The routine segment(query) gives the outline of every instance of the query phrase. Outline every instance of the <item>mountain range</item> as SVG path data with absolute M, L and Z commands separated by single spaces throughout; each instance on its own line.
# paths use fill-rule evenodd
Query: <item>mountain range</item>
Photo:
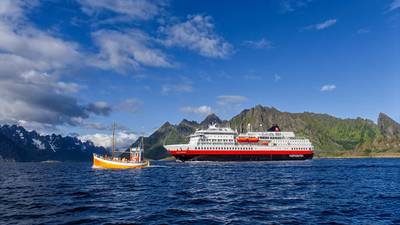
M 192 134 L 196 129 L 205 128 L 211 123 L 215 123 L 221 126 L 228 126 L 240 132 L 245 132 L 251 127 L 253 131 L 259 131 L 268 129 L 273 124 L 278 124 L 283 131 L 293 131 L 296 135 L 309 138 L 315 147 L 317 156 L 339 156 L 347 154 L 354 155 L 363 155 L 367 156 L 374 153 L 400 153 L 400 124 L 395 121 L 383 113 L 379 114 L 377 123 L 370 120 L 361 118 L 349 119 L 342 119 L 327 114 L 311 113 L 313 112 L 296 113 L 282 112 L 273 107 L 267 107 L 258 105 L 250 109 L 246 109 L 229 120 L 222 120 L 214 114 L 210 114 L 201 122 L 182 120 L 179 124 L 173 125 L 168 122 L 164 123 L 161 127 L 148 137 L 144 137 L 145 150 L 145 157 L 152 159 L 161 159 L 169 156 L 168 152 L 163 148 L 162 144 L 184 143 L 188 141 L 188 135 Z M 136 141 L 133 145 L 137 145 Z
M 11 125 L 0 126 L 0 161 L 17 161 L 21 162 L 42 161 L 52 160 L 57 161 L 90 161 L 93 153 L 105 154 L 106 149 L 102 147 L 96 147 L 91 141 L 81 142 L 78 138 L 69 136 L 63 136 L 54 134 L 48 135 L 41 135 L 34 131 L 28 131 L 21 126 Z
M 149 159 L 162 159 L 171 156 L 162 145 L 167 144 L 187 143 L 189 135 L 193 133 L 198 129 L 205 128 L 214 123 L 220 126 L 228 126 L 240 132 L 245 132 L 249 130 L 258 131 L 265 130 L 274 124 L 278 124 L 282 131 L 293 131 L 298 136 L 309 138 L 315 147 L 317 156 L 330 156 L 359 155 L 368 156 L 374 154 L 400 154 L 400 124 L 383 113 L 379 114 L 377 122 L 362 118 L 348 119 L 342 119 L 326 114 L 313 113 L 309 112 L 299 113 L 282 112 L 275 108 L 258 105 L 252 108 L 244 110 L 229 120 L 222 120 L 214 114 L 208 115 L 201 123 L 184 119 L 178 124 L 165 123 L 148 137 L 143 137 L 145 148 L 145 157 Z M 11 125 L 2 125 L 0 129 L 0 160 L 23 161 L 43 161 L 47 160 L 68 161 L 90 161 L 92 153 L 105 154 L 107 149 L 101 147 L 97 147 L 90 141 L 83 142 L 76 137 L 56 135 L 41 135 L 34 131 L 28 131 L 21 126 Z M 140 138 L 133 145 L 138 145 Z

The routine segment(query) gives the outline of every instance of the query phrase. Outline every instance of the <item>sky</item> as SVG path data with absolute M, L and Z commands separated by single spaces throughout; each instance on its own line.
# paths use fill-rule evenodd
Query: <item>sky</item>
M 87 0 L 45 1 L 1 0 L 0 8 L 0 124 L 17 124 L 46 133 L 74 134 L 85 140 L 93 140 L 95 144 L 109 145 L 109 134 L 114 121 L 118 126 L 117 144 L 124 145 L 131 143 L 140 134 L 149 135 L 165 122 L 179 123 L 183 118 L 200 121 L 213 112 L 223 119 L 229 119 L 243 110 L 259 104 L 289 112 L 310 112 L 325 113 L 342 118 L 362 117 L 376 121 L 380 111 L 400 122 L 400 0 L 356 0 L 352 1 L 304 0 L 237 1 L 131 0 Z

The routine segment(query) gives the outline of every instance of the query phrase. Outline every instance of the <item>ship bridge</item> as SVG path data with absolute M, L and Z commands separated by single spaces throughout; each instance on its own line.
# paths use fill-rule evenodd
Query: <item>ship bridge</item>
M 189 144 L 200 144 L 214 142 L 233 142 L 235 137 L 237 134 L 237 132 L 228 127 L 218 127 L 214 124 L 209 126 L 208 129 L 197 130 L 194 134 L 190 135 L 190 140 Z
M 249 132 L 243 135 L 247 136 L 263 138 L 276 139 L 284 138 L 286 139 L 295 138 L 295 136 L 294 132 Z

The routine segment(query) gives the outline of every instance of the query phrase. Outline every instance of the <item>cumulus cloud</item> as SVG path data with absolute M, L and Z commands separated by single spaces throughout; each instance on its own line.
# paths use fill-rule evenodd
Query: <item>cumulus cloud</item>
M 25 17 L 24 11 L 33 7 L 37 5 L 37 1 L 35 0 L 30 1 L 16 0 L 1 0 L 0 3 L 0 16 L 2 20 L 6 20 L 13 21 L 19 20 Z
M 322 30 L 332 26 L 336 24 L 337 23 L 337 19 L 331 19 L 327 20 L 323 22 L 316 24 L 310 25 L 305 27 L 304 29 L 309 30 L 313 30 L 311 29 L 318 30 Z
M 92 65 L 105 69 L 114 69 L 121 72 L 137 69 L 141 66 L 158 67 L 172 67 L 172 64 L 164 53 L 160 50 L 154 47 L 154 40 L 145 33 L 136 29 L 132 29 L 122 32 L 111 30 L 101 30 L 97 31 L 92 34 L 95 42 L 100 50 L 99 54 L 90 61 Z
M 221 96 L 217 96 L 217 103 L 220 105 L 232 105 L 241 104 L 247 101 L 248 100 L 247 97 L 242 96 L 238 95 L 223 95 Z
M 323 85 L 320 90 L 321 91 L 323 92 L 327 92 L 332 91 L 336 89 L 336 85 L 332 84 L 325 84 L 327 85 Z
M 163 1 L 136 0 L 135 0 L 81 0 L 80 3 L 81 3 L 83 12 L 84 12 L 90 15 L 101 14 L 106 17 L 107 15 L 112 18 L 108 18 L 109 22 L 115 21 L 138 20 L 147 20 L 151 19 L 155 16 L 161 11 L 164 4 Z
M 212 113 L 212 108 L 210 106 L 202 105 L 204 106 L 194 107 L 189 106 L 183 107 L 179 110 L 183 113 L 191 114 L 208 115 Z
M 106 102 L 102 101 L 96 101 L 98 102 L 89 103 L 86 108 L 89 112 L 92 112 L 98 115 L 102 115 L 106 116 L 110 114 L 111 110 L 111 107 Z
M 56 89 L 57 93 L 76 93 L 82 89 L 87 87 L 73 82 L 68 82 L 58 81 L 56 84 Z
M 0 120 L 5 120 L 20 121 L 18 120 L 30 121 L 48 124 L 60 125 L 62 124 L 77 125 L 77 119 L 86 119 L 92 114 L 101 115 L 105 115 L 110 112 L 106 106 L 93 103 L 86 105 L 80 104 L 76 98 L 66 95 L 58 93 L 55 88 L 54 84 L 50 79 L 46 82 L 41 82 L 49 76 L 35 71 L 30 71 L 12 79 L 0 79 L 0 94 L 2 97 L 0 101 L 1 106 L 0 111 Z
M 97 146 L 102 146 L 106 148 L 110 148 L 112 145 L 112 136 L 113 135 L 109 134 L 95 133 L 97 134 L 91 134 L 78 136 L 78 138 L 82 141 L 91 141 Z M 137 140 L 138 136 L 135 133 L 122 131 L 120 132 L 116 132 L 115 137 L 116 144 L 115 142 L 115 144 L 117 148 L 123 149 L 127 148 L 133 143 Z
M 178 23 L 168 26 L 160 28 L 160 31 L 166 35 L 166 39 L 163 41 L 166 46 L 174 46 L 186 48 L 197 52 L 201 55 L 206 57 L 215 58 L 225 58 L 233 53 L 233 48 L 231 44 L 226 41 L 219 35 L 214 31 L 214 25 L 210 16 L 198 15 L 188 16 L 187 21 Z
M 63 40 L 53 37 L 48 34 L 29 26 L 23 25 L 19 25 L 15 22 L 8 22 L 0 19 L 0 43 L 1 55 L 3 58 L 14 59 L 16 64 L 31 65 L 39 69 L 49 69 L 60 68 L 77 61 L 81 55 L 79 54 L 78 47 L 75 43 L 63 41 Z
M 247 46 L 251 48 L 258 49 L 267 49 L 272 48 L 272 42 L 264 38 L 263 38 L 259 40 L 247 40 L 243 42 L 243 45 Z
M 77 44 L 65 41 L 48 33 L 37 29 L 25 19 L 26 10 L 34 6 L 37 1 L 9 1 L 5 0 L 0 2 L 0 105 L 0 121 L 23 124 L 31 123 L 35 125 L 41 124 L 45 127 L 68 124 L 75 125 L 92 115 L 104 115 L 110 112 L 104 108 L 98 109 L 99 105 L 82 103 L 76 98 L 67 94 L 76 92 L 82 87 L 78 84 L 64 81 L 54 74 L 70 65 L 73 65 L 82 58 Z

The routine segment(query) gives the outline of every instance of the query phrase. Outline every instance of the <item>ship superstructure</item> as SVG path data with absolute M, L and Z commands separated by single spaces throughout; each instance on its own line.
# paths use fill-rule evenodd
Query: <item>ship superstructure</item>
M 164 147 L 177 159 L 183 161 L 257 161 L 280 160 L 296 160 L 311 159 L 313 156 L 313 145 L 308 139 L 296 137 L 293 132 L 281 132 L 279 126 L 275 125 L 271 127 L 268 131 L 262 132 L 248 132 L 240 134 L 232 129 L 227 127 L 218 127 L 214 124 L 209 126 L 208 129 L 197 130 L 194 134 L 190 135 L 188 144 L 165 145 Z

